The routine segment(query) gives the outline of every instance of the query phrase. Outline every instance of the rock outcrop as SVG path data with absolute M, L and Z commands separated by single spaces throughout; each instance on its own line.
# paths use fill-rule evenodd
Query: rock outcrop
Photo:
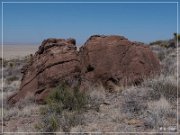
M 29 94 L 35 96 L 35 98 L 37 102 L 41 102 L 47 95 L 51 89 L 52 88 L 56 86 L 60 81 L 68 81 L 70 85 L 74 85 L 72 84 L 77 82 L 80 77 L 80 64 L 77 50 L 75 44 L 75 40 L 73 39 L 66 39 L 68 40 L 60 39 L 46 39 L 48 40 L 44 40 L 38 50 L 33 57 L 29 65 L 26 65 L 22 70 L 23 76 L 19 92 L 13 95 L 9 98 L 9 102 L 11 103 L 15 103 Z
M 159 72 L 160 68 L 159 60 L 156 57 L 153 53 L 148 46 L 143 45 L 137 42 L 132 42 L 125 38 L 121 36 L 104 36 L 94 35 L 96 36 L 91 36 L 87 41 L 84 46 L 80 48 L 81 68 L 81 76 L 86 80 L 97 82 L 98 81 L 102 81 L 106 85 L 109 81 L 115 83 L 123 85 L 136 84 L 140 83 L 144 77 L 149 77 Z
M 79 84 L 84 85 L 87 81 L 92 83 L 100 81 L 105 85 L 111 83 L 123 85 L 138 84 L 144 79 L 142 78 L 150 77 L 160 71 L 160 66 L 159 61 L 153 53 L 148 46 L 143 45 L 139 43 L 129 41 L 129 40 L 121 36 L 109 36 L 95 35 L 90 37 L 82 47 L 81 47 L 79 53 L 75 47 L 76 41 L 73 39 L 50 39 L 44 40 L 38 50 L 33 57 L 29 65 L 25 66 L 22 70 L 23 76 L 21 84 L 20 89 L 17 93 L 11 96 L 8 101 L 9 103 L 13 104 L 30 94 L 34 96 L 36 101 L 37 102 L 41 103 L 52 89 L 60 83 L 60 82 L 65 81 L 71 86 L 76 86 Z

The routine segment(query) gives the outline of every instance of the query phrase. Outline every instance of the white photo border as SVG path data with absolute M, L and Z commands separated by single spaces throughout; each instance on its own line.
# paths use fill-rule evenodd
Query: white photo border
M 2 85 L 1 83 L 2 91 L 2 95 L 1 93 L 2 99 L 2 107 L 1 111 L 2 115 L 1 114 L 2 119 L 1 124 L 2 125 L 1 129 L 1 133 L 10 134 L 44 134 L 61 133 L 67 133 L 65 132 L 4 132 L 3 127 L 4 122 L 3 119 L 3 84 L 3 75 L 4 77 L 3 70 L 3 51 L 3 31 L 4 33 L 3 25 L 4 27 L 3 20 L 3 14 L 4 16 L 3 9 L 3 5 L 6 4 L 16 4 L 14 3 L 23 4 L 58 4 L 113 4 L 111 3 L 118 4 L 157 4 L 176 4 L 177 6 L 177 26 L 176 24 L 177 30 L 177 35 L 178 33 L 179 25 L 178 27 L 179 20 L 179 16 L 178 18 L 179 12 L 179 4 L 178 0 L 177 2 L 149 2 L 114 2 L 116 1 L 108 2 L 84 2 L 80 1 L 74 2 L 20 2 L 16 1 L 18 2 L 1 2 L 2 9 L 2 13 L 1 20 L 2 18 L 2 23 L 1 27 L 2 27 L 1 35 L 2 41 L 1 39 L 2 57 L 1 55 L 2 59 Z M 164 134 L 168 134 L 173 133 L 171 134 L 179 133 L 178 113 L 178 106 L 179 104 L 178 97 L 179 77 L 179 68 L 178 70 L 179 65 L 179 61 L 178 42 L 178 37 L 176 42 L 177 44 L 177 126 L 176 124 L 177 131 L 175 132 L 105 132 L 105 134 L 108 133 L 108 134 L 125 133 L 134 134 L 132 133 L 144 134 L 148 133 L 153 134 L 160 133 Z M 104 133 L 102 132 L 67 132 L 70 133 L 80 133 L 93 134 L 98 133 L 96 134 Z

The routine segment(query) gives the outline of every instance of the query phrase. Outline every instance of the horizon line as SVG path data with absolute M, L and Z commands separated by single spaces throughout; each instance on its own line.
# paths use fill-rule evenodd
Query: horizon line
M 11 4 L 16 3 L 22 4 L 20 3 L 24 4 L 22 3 L 26 4 L 31 3 L 33 4 L 34 2 L 34 4 L 39 3 L 39 4 L 43 3 L 41 4 L 45 3 L 43 4 L 54 3 L 62 3 L 62 4 L 64 3 L 69 4 L 67 3 L 78 4 L 99 4 L 103 3 L 106 4 L 115 3 L 130 4 L 137 4 L 135 3 L 140 4 L 176 4 L 180 3 L 177 1 L 171 2 L 173 1 L 167 1 L 161 2 L 162 1 L 157 1 L 151 2 L 153 1 L 142 2 L 144 1 L 140 2 L 140 1 L 135 2 L 131 1 L 127 2 L 123 1 L 125 2 L 117 2 L 119 1 L 115 2 L 116 1 L 108 2 L 99 2 L 101 1 L 94 2 L 96 1 L 92 2 L 89 1 L 85 2 L 81 1 L 73 2 L 74 1 L 68 2 L 63 1 L 65 2 L 57 2 L 59 1 L 55 2 L 51 1 L 53 2 L 39 2 L 41 1 L 37 2 L 39 1 L 35 2 L 37 1 L 32 2 L 28 1 L 26 2 L 22 2 L 18 1 L 16 2 L 4 1 L 0 2 L 3 4 L 9 4 L 7 3 Z

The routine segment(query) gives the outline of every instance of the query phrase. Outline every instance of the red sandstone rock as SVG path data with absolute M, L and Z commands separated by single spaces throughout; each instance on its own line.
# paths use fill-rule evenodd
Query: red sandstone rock
M 65 81 L 70 85 L 77 85 L 81 79 L 81 87 L 82 89 L 86 82 L 96 83 L 97 82 L 101 82 L 105 85 L 112 83 L 122 85 L 126 85 L 137 84 L 141 82 L 144 78 L 150 77 L 154 75 L 160 71 L 160 66 L 159 61 L 150 49 L 149 47 L 136 42 L 132 42 L 125 38 L 121 36 L 104 36 L 96 35 L 90 37 L 87 41 L 84 46 L 81 47 L 79 53 L 76 49 L 75 43 L 76 43 L 74 39 L 56 39 L 52 38 L 43 41 L 39 49 L 32 58 L 30 64 L 25 66 L 22 70 L 23 76 L 21 84 L 20 89 L 17 93 L 11 96 L 8 101 L 9 103 L 13 104 L 22 99 L 30 94 L 35 96 L 36 102 L 43 102 L 53 88 L 57 86 L 60 82 Z
M 52 88 L 56 86 L 59 82 L 63 80 L 63 81 L 67 80 L 71 85 L 73 85 L 74 81 L 78 81 L 80 70 L 78 54 L 75 44 L 75 40 L 73 39 L 63 40 L 65 39 L 46 39 L 48 40 L 44 40 L 36 53 L 32 59 L 32 62 L 28 65 L 25 66 L 22 70 L 23 76 L 19 92 L 9 98 L 9 103 L 15 103 L 19 100 L 29 95 L 27 94 L 29 93 L 33 94 L 36 98 L 37 103 L 38 102 L 44 100 L 47 95 L 47 91 Z
M 84 80 L 89 80 L 90 82 L 94 82 L 101 81 L 105 84 L 109 82 L 109 81 L 122 85 L 137 84 L 141 82 L 143 78 L 148 77 L 157 73 L 159 73 L 160 69 L 160 66 L 159 61 L 155 55 L 153 53 L 148 46 L 143 45 L 136 42 L 132 42 L 121 36 L 104 36 L 94 35 L 96 36 L 91 36 L 87 41 L 84 46 L 80 48 L 81 68 L 81 75 Z

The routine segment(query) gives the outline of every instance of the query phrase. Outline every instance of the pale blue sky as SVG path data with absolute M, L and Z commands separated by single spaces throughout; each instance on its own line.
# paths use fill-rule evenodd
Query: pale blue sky
M 177 7 L 176 3 L 170 4 L 171 3 L 161 4 L 124 4 L 120 3 L 112 4 L 95 3 L 89 4 L 61 4 L 63 3 L 55 4 L 22 4 L 4 3 L 3 6 L 4 12 L 3 16 L 4 22 L 4 27 L 3 37 L 4 43 L 32 44 L 39 44 L 43 39 L 51 37 L 60 38 L 67 38 L 71 37 L 76 39 L 78 44 L 83 44 L 90 36 L 94 34 L 117 35 L 122 35 L 130 39 L 130 40 L 134 40 L 148 43 L 149 42 L 160 39 L 167 39 L 171 38 L 173 33 L 177 30 Z

